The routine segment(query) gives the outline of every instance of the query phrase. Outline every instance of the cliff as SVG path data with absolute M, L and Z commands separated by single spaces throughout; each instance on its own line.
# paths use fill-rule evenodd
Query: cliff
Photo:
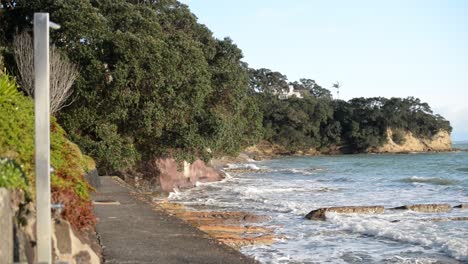
M 387 143 L 380 147 L 369 148 L 367 152 L 376 153 L 393 153 L 416 152 L 443 151 L 450 151 L 452 148 L 452 141 L 450 135 L 447 131 L 440 131 L 431 138 L 427 138 L 415 137 L 411 132 L 405 131 L 401 131 L 402 135 L 402 139 L 398 143 L 394 141 L 395 137 L 394 136 L 395 131 L 391 129 L 387 129 Z
M 379 147 L 372 147 L 363 152 L 372 153 L 395 153 L 418 152 L 443 151 L 448 151 L 452 150 L 452 141 L 449 132 L 445 131 L 440 131 L 430 138 L 417 137 L 408 131 L 395 131 L 391 129 L 387 129 L 387 143 Z M 294 155 L 307 155 L 330 154 L 336 154 L 357 153 L 351 150 L 338 146 L 332 146 L 318 150 L 314 149 L 313 148 L 301 151 L 288 151 L 286 147 L 270 143 L 266 141 L 263 141 L 258 144 L 245 149 L 243 154 L 250 158 L 260 160 L 266 158 L 277 156 Z

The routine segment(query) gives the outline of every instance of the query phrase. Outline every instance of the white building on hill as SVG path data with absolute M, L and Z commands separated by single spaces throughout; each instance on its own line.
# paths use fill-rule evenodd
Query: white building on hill
M 293 85 L 289 85 L 288 87 L 288 91 L 284 91 L 278 95 L 278 98 L 282 100 L 287 99 L 293 96 L 297 97 L 298 98 L 303 98 L 303 95 L 298 91 L 294 89 Z

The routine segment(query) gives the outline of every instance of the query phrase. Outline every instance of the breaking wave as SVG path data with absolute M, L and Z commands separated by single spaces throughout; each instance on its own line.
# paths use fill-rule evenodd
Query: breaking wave
M 458 260 L 463 261 L 468 261 L 468 240 L 461 238 L 454 238 L 439 231 L 430 225 L 410 223 L 406 224 L 390 224 L 388 220 L 373 218 L 342 216 L 332 213 L 327 214 L 327 220 L 339 226 L 342 230 L 391 240 L 393 241 L 400 242 L 437 249 Z

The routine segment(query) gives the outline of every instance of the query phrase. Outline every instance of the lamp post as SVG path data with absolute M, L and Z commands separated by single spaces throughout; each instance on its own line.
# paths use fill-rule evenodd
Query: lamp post
M 52 263 L 52 243 L 51 239 L 52 235 L 51 206 L 50 165 L 50 97 L 49 93 L 50 77 L 49 50 L 49 27 L 58 28 L 59 26 L 49 21 L 49 13 L 34 13 L 34 68 L 35 80 L 34 84 L 35 118 L 35 161 L 36 193 L 37 219 L 36 223 L 37 241 L 37 259 L 38 263 Z

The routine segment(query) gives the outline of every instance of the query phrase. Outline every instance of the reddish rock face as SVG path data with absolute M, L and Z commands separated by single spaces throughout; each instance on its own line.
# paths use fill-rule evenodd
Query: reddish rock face
M 194 187 L 197 182 L 211 182 L 218 181 L 223 179 L 223 175 L 211 167 L 207 166 L 202 160 L 197 160 L 191 164 L 180 164 L 172 158 L 168 158 L 164 159 L 158 159 L 153 162 L 159 172 L 159 179 L 161 188 L 163 191 L 170 192 L 177 188 L 189 188 Z

